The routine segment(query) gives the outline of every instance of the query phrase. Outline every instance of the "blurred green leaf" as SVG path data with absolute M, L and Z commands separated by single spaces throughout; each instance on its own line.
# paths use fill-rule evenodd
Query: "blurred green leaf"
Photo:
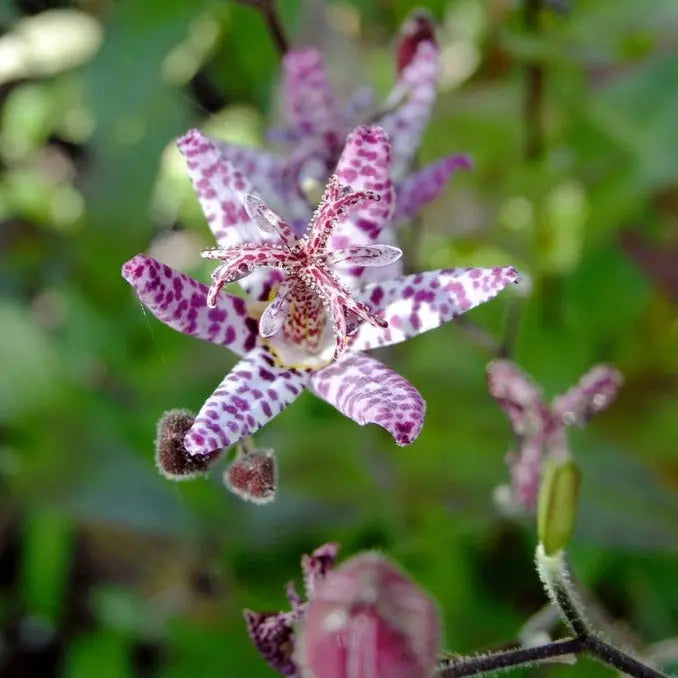
M 576 535 L 595 544 L 600 548 L 634 549 L 646 551 L 663 551 L 678 552 L 678 494 L 664 485 L 645 467 L 622 449 L 601 441 L 595 441 L 587 436 L 588 444 L 581 446 L 581 452 L 573 444 L 574 453 L 582 470 L 581 500 Z
M 0 363 L 3 367 L 0 371 L 0 420 L 8 420 L 21 415 L 35 407 L 43 407 L 55 398 L 59 390 L 60 373 L 58 363 L 58 356 L 52 343 L 43 331 L 29 315 L 27 308 L 22 308 L 11 302 L 0 300 L 0 325 L 3 329 L 0 335 Z
M 130 678 L 134 675 L 131 660 L 129 643 L 124 639 L 112 633 L 100 632 L 93 632 L 89 634 L 78 636 L 69 646 L 64 662 L 63 678 L 91 678 L 95 676 L 99 678 Z
M 53 626 L 57 626 L 60 619 L 73 559 L 75 544 L 73 526 L 68 518 L 55 511 L 41 513 L 35 512 L 29 516 L 24 525 L 22 557 L 22 596 L 26 613 L 49 623 Z

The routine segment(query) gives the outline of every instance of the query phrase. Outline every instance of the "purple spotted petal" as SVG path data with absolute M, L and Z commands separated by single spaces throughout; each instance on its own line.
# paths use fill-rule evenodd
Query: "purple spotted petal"
M 472 162 L 468 155 L 452 155 L 435 162 L 409 175 L 396 186 L 396 206 L 393 218 L 394 223 L 407 219 L 413 216 L 428 203 L 432 201 L 441 193 L 451 176 L 459 169 L 472 169 Z
M 623 382 L 623 376 L 619 371 L 609 365 L 598 365 L 589 370 L 580 380 L 577 384 L 562 395 L 554 399 L 552 408 L 555 414 L 566 424 L 573 424 L 581 427 L 594 415 L 607 408 L 614 398 Z
M 205 454 L 215 449 L 229 446 L 253 433 L 288 406 L 302 391 L 308 380 L 308 374 L 294 369 L 282 369 L 276 366 L 266 347 L 257 347 L 234 367 L 209 398 L 198 414 L 194 424 L 185 439 L 185 447 L 190 454 Z
M 363 323 L 354 336 L 351 348 L 358 351 L 397 343 L 434 328 L 493 298 L 508 285 L 519 280 L 517 272 L 511 267 L 446 269 L 410 275 L 388 282 L 369 285 L 362 290 L 361 297 L 376 314 L 384 318 L 388 324 L 387 328 L 376 327 Z
M 308 47 L 289 51 L 285 56 L 283 62 L 283 86 L 285 114 L 292 127 L 304 135 L 318 135 L 337 130 L 338 114 L 333 90 L 329 82 L 321 54 L 314 48 Z
M 514 363 L 508 360 L 494 360 L 488 364 L 487 369 L 489 392 L 507 414 L 514 432 L 518 435 L 536 432 L 544 428 L 550 415 L 549 409 L 543 400 L 542 392 L 535 382 Z
M 387 101 L 387 106 L 398 102 L 392 112 L 388 113 L 378 121 L 393 140 L 392 152 L 393 156 L 392 173 L 394 177 L 399 178 L 405 175 L 419 146 L 422 134 L 429 120 L 436 97 L 439 49 L 432 40 L 423 40 L 417 44 L 415 54 L 400 74 L 399 80 Z
M 310 385 L 315 394 L 333 405 L 341 412 L 361 425 L 374 422 L 386 429 L 400 446 L 410 444 L 418 435 L 423 424 L 426 406 L 425 402 L 414 386 L 404 378 L 375 359 L 360 353 L 351 353 L 344 359 L 313 374 Z
M 221 292 L 218 298 L 216 308 L 208 309 L 206 301 L 208 290 L 206 286 L 145 255 L 138 255 L 123 265 L 122 275 L 134 288 L 142 303 L 160 320 L 174 329 L 210 342 L 226 346 L 238 355 L 243 355 L 255 347 L 257 343 L 257 322 L 247 315 L 246 306 L 244 299 Z
M 228 162 L 248 180 L 257 192 L 261 194 L 268 204 L 276 211 L 282 209 L 290 198 L 290 188 L 286 179 L 287 159 L 271 152 L 260 149 L 243 147 L 228 143 L 212 140 L 221 157 Z
M 253 225 L 244 205 L 245 196 L 253 191 L 249 181 L 226 160 L 216 144 L 196 130 L 191 130 L 178 140 L 178 146 L 186 161 L 190 177 L 207 221 L 219 245 L 224 248 L 237 245 L 244 241 L 262 241 L 269 238 Z
M 350 213 L 335 226 L 330 241 L 330 249 L 342 249 L 346 247 L 372 243 L 376 240 L 382 228 L 388 225 L 394 208 L 394 191 L 390 176 L 390 141 L 382 129 L 375 126 L 363 126 L 355 129 L 347 138 L 345 147 L 337 165 L 335 174 L 341 185 L 348 186 L 354 191 L 372 191 L 378 196 L 378 200 L 366 201 L 361 205 L 351 209 Z
M 522 439 L 518 453 L 511 453 L 507 459 L 511 475 L 513 494 L 522 506 L 529 511 L 535 508 L 540 485 L 544 440 L 541 434 L 527 436 Z

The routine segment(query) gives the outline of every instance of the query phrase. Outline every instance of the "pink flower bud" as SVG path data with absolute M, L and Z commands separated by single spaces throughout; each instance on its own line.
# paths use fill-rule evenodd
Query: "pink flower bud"
M 274 500 L 277 482 L 276 477 L 276 464 L 273 450 L 265 450 L 246 452 L 236 459 L 227 470 L 224 476 L 224 482 L 230 490 L 245 500 L 260 504 L 268 503 Z
M 295 649 L 295 661 L 304 678 L 429 678 L 434 670 L 439 643 L 438 618 L 435 606 L 431 598 L 396 566 L 379 553 L 369 552 L 350 558 L 336 570 L 329 572 L 308 604 Z

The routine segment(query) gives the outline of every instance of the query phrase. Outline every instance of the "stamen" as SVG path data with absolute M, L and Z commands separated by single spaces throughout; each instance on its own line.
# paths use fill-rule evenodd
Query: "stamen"
M 368 201 L 379 201 L 381 196 L 372 191 L 353 191 L 334 176 L 329 181 L 322 200 L 314 214 L 307 234 L 301 239 L 296 236 L 289 225 L 277 216 L 258 195 L 248 194 L 245 199 L 247 213 L 259 230 L 277 236 L 277 240 L 262 242 L 246 242 L 234 247 L 207 249 L 201 253 L 204 258 L 224 262 L 214 271 L 207 301 L 209 307 L 216 306 L 217 295 L 225 284 L 241 279 L 261 267 L 271 267 L 283 270 L 288 275 L 278 288 L 276 296 L 263 312 L 259 321 L 259 332 L 262 337 L 273 337 L 283 328 L 285 340 L 313 354 L 322 348 L 328 313 L 336 342 L 334 358 L 339 358 L 347 347 L 348 337 L 362 320 L 380 327 L 387 327 L 387 321 L 374 315 L 367 305 L 355 299 L 333 274 L 330 267 L 340 263 L 357 266 L 384 266 L 398 260 L 402 253 L 398 248 L 386 245 L 365 245 L 327 252 L 327 244 L 334 227 L 355 206 Z

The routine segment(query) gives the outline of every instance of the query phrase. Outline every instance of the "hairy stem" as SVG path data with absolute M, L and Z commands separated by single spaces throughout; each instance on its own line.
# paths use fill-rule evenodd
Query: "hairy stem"
M 569 655 L 578 654 L 584 650 L 584 645 L 579 638 L 561 640 L 535 647 L 512 649 L 467 657 L 452 658 L 449 665 L 439 668 L 434 674 L 434 678 L 458 678 L 462 676 L 470 676 L 495 672 L 528 665 L 541 663 L 545 661 L 560 658 L 565 658 Z
M 560 611 L 564 619 L 582 644 L 584 651 L 606 664 L 635 678 L 667 678 L 665 674 L 645 664 L 619 648 L 602 639 L 597 631 L 593 629 L 587 619 L 581 602 L 575 590 L 563 550 L 552 556 L 547 556 L 541 543 L 537 549 L 536 559 L 538 572 L 548 596 Z

